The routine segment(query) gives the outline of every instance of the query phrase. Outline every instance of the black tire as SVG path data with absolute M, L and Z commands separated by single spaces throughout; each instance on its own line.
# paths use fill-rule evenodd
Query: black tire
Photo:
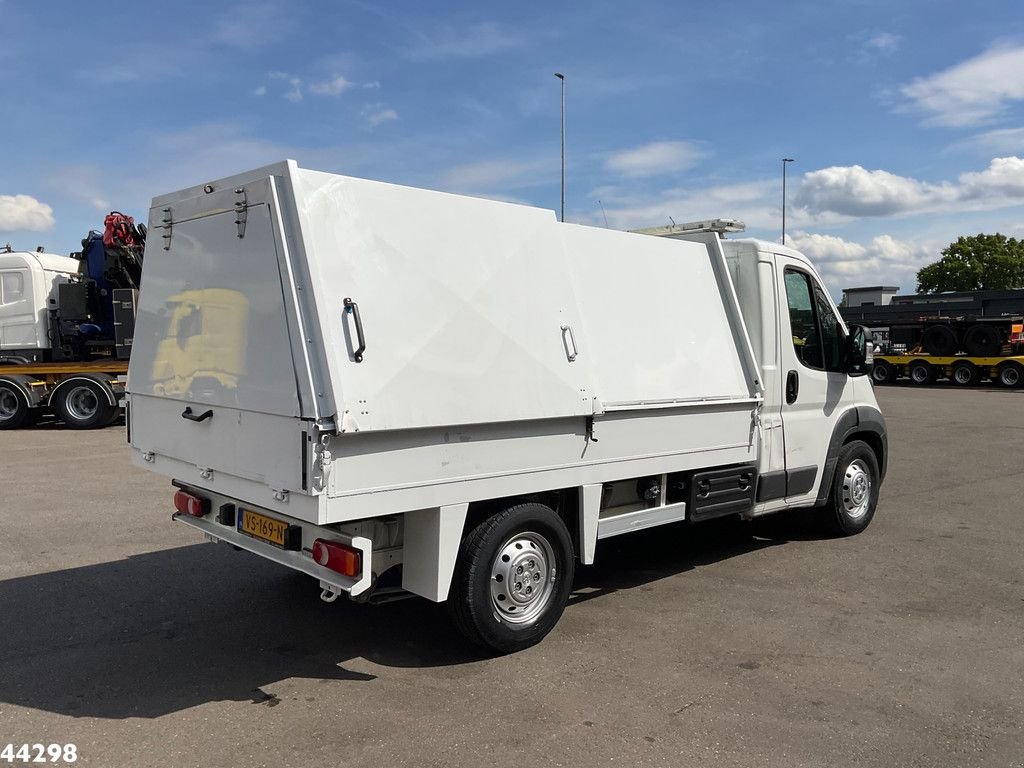
M 69 427 L 75 429 L 94 429 L 109 425 L 117 415 L 118 409 L 116 405 L 111 405 L 108 399 L 108 394 L 99 383 L 89 380 L 79 379 L 59 385 L 51 402 L 53 409 L 58 417 Z
M 932 325 L 925 329 L 922 336 L 922 345 L 927 353 L 936 356 L 951 356 L 955 354 L 959 346 L 956 335 L 950 327 L 945 325 Z
M 914 385 L 929 385 L 934 383 L 937 377 L 937 373 L 934 367 L 929 363 L 925 361 L 914 361 L 908 367 L 908 375 Z
M 883 385 L 892 384 L 896 378 L 896 370 L 893 365 L 884 360 L 880 360 L 873 363 L 871 374 L 872 379 L 876 384 Z
M 964 347 L 968 354 L 974 356 L 996 356 L 1000 354 L 1002 346 L 1002 338 L 998 329 L 990 325 L 976 324 L 969 327 L 964 336 Z
M 880 485 L 880 476 L 877 457 L 872 449 L 864 441 L 854 440 L 844 446 L 840 451 L 828 499 L 823 508 L 830 531 L 839 536 L 847 536 L 857 534 L 867 528 L 873 518 L 878 500 Z
M 541 504 L 529 502 L 510 506 L 483 520 L 467 533 L 462 541 L 447 605 L 456 627 L 471 642 L 499 654 L 512 653 L 535 645 L 549 633 L 561 616 L 571 591 L 574 572 L 574 559 L 570 535 L 562 519 L 550 508 Z M 531 592 L 533 587 L 516 572 L 534 575 L 534 584 L 541 584 L 546 591 Z
M 1008 361 L 999 365 L 997 370 L 998 380 L 1001 385 L 1008 388 L 1016 388 L 1024 385 L 1024 367 L 1018 363 L 1013 361 Z
M 977 366 L 968 361 L 960 361 L 953 364 L 950 377 L 953 383 L 959 386 L 974 386 L 980 381 L 981 373 Z
M 0 381 L 0 430 L 8 430 L 20 428 L 25 425 L 30 415 L 30 411 L 26 397 L 19 387 L 8 381 Z

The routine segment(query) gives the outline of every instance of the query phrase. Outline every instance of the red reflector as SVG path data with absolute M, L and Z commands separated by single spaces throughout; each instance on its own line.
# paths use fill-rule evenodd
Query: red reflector
M 355 578 L 361 573 L 361 551 L 342 544 L 321 539 L 316 539 L 313 544 L 312 554 L 314 561 L 320 565 L 347 576 Z
M 183 491 L 178 490 L 174 496 L 174 506 L 179 513 L 185 514 L 196 517 L 201 517 L 207 514 L 210 508 L 210 503 L 208 499 L 203 499 Z

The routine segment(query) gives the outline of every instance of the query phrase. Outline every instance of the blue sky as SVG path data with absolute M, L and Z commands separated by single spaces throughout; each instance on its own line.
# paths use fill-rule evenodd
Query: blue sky
M 0 0 L 0 29 L 4 30 L 0 91 L 5 121 L 0 147 L 0 242 L 66 253 L 114 207 L 144 219 L 152 196 L 291 156 L 305 167 L 557 208 L 559 201 L 559 84 L 554 71 L 567 74 L 569 221 L 632 228 L 721 216 L 744 219 L 753 236 L 778 240 L 781 226 L 781 157 L 790 156 L 787 239 L 816 259 L 834 293 L 850 285 L 888 283 L 913 291 L 915 271 L 958 235 L 995 231 L 1024 236 L 1024 10 L 1018 0 L 973 3 L 857 0 L 807 3 L 720 2 L 466 3 L 378 2 L 106 4 Z

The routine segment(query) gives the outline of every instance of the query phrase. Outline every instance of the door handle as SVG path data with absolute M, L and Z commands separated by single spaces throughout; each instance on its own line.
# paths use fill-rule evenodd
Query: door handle
M 799 378 L 797 370 L 790 370 L 787 375 L 786 386 L 786 404 L 792 404 L 797 400 L 799 392 Z
M 359 345 L 357 349 L 353 351 L 353 358 L 356 363 L 362 362 L 364 353 L 366 348 L 366 344 L 363 329 L 359 312 L 358 304 L 350 298 L 345 298 L 343 302 L 345 311 L 353 315 L 355 323 L 357 338 Z
M 562 338 L 568 362 L 574 362 L 578 355 L 575 339 L 571 326 L 564 324 L 560 326 L 562 334 Z
M 214 414 L 212 410 L 207 410 L 200 414 L 195 414 L 192 410 L 191 406 L 187 406 L 184 410 L 181 415 L 184 418 L 196 422 L 201 422 L 206 420 L 212 418 Z

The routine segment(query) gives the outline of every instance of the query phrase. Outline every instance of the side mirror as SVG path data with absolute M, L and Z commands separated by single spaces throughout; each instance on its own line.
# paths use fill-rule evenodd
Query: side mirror
M 845 340 L 846 347 L 845 352 L 847 373 L 852 376 L 862 376 L 868 373 L 872 365 L 873 347 L 870 340 L 871 336 L 870 332 L 866 327 L 859 325 L 850 325 L 848 334 Z

